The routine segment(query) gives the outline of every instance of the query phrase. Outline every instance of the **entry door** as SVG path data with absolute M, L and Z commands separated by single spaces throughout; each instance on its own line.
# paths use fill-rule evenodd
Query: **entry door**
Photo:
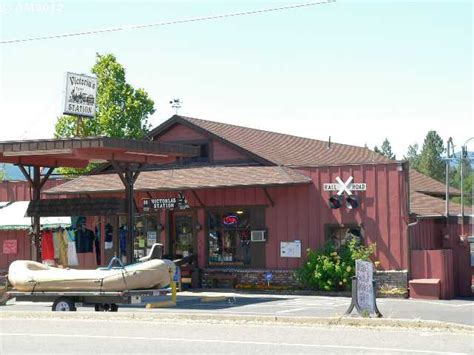
M 172 215 L 173 226 L 172 235 L 172 253 L 174 258 L 180 258 L 189 256 L 196 253 L 196 244 L 194 234 L 193 221 L 193 217 L 192 213 L 186 212 L 174 212 Z

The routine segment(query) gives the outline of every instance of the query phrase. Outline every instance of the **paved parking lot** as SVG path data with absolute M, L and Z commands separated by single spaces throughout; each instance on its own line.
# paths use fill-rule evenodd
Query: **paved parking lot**
M 180 292 L 178 296 L 176 307 L 147 309 L 146 304 L 169 300 L 170 296 L 149 297 L 144 299 L 141 304 L 120 306 L 119 312 L 148 312 L 181 313 L 189 314 L 194 313 L 211 313 L 234 315 L 267 315 L 295 317 L 338 317 L 344 314 L 350 303 L 350 298 L 346 297 L 254 294 L 239 292 Z M 474 298 L 459 299 L 446 301 L 434 300 L 385 299 L 377 299 L 378 307 L 385 318 L 400 319 L 443 321 L 474 326 Z M 19 311 L 51 311 L 51 303 L 16 302 L 15 300 L 9 300 L 6 306 L 0 307 L 0 312 Z M 79 307 L 77 312 L 94 312 L 92 307 Z

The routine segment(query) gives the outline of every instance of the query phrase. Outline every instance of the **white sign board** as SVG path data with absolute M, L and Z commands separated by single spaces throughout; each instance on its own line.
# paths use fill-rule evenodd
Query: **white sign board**
M 280 247 L 280 255 L 281 257 L 300 258 L 301 256 L 301 241 L 297 240 L 298 241 L 288 242 L 281 242 Z
M 66 77 L 66 88 L 63 113 L 71 115 L 87 117 L 94 117 L 96 109 L 97 78 L 90 76 L 76 74 L 67 72 Z
M 354 183 L 352 182 L 353 178 L 352 176 L 346 180 L 346 182 L 342 181 L 340 177 L 336 177 L 336 183 L 324 183 L 323 186 L 323 190 L 326 191 L 338 191 L 337 194 L 342 195 L 345 191 L 348 195 L 352 195 L 352 191 L 366 191 L 367 188 L 366 183 Z
M 367 311 L 370 315 L 375 313 L 375 303 L 373 285 L 373 266 L 372 262 L 369 262 L 360 260 L 356 260 L 356 267 L 357 289 L 357 300 L 362 312 L 363 311 Z

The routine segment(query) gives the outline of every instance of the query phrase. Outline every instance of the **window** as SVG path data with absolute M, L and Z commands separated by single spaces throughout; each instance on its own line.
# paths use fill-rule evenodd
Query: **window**
M 358 244 L 362 244 L 362 232 L 360 226 L 327 226 L 326 241 L 330 241 L 335 244 L 336 249 L 340 248 L 343 245 L 348 241 L 354 238 L 356 238 Z
M 184 142 L 183 144 L 190 145 L 190 146 L 199 147 L 199 156 L 186 158 L 182 158 L 182 163 L 186 164 L 200 162 L 209 162 L 210 154 L 210 149 L 209 144 L 208 142 L 204 143 L 188 143 Z
M 240 265 L 242 266 L 251 264 L 251 229 L 263 228 L 263 223 L 259 222 L 262 219 L 264 208 L 238 208 L 234 209 L 217 210 L 208 212 L 208 257 L 209 265 Z

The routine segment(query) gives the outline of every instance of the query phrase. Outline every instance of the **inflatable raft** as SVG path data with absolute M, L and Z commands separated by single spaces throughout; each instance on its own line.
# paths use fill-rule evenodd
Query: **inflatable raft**
M 122 291 L 138 289 L 163 288 L 170 284 L 170 272 L 172 276 L 175 271 L 175 266 L 172 261 L 164 259 L 153 259 L 125 266 L 101 268 L 90 270 L 65 269 L 52 267 L 37 262 L 26 260 L 19 260 L 15 261 L 9 266 L 8 279 L 10 283 L 16 290 L 25 292 L 40 291 Z

